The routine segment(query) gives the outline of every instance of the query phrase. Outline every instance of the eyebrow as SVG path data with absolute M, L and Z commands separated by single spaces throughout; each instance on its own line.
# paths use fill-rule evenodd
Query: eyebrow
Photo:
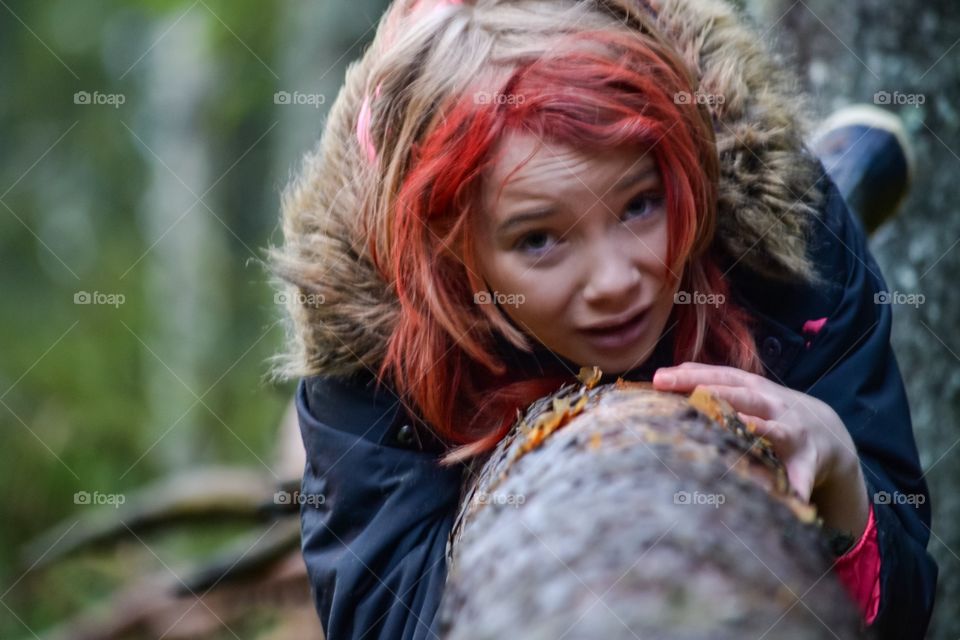
M 503 234 L 520 225 L 528 222 L 538 220 L 552 216 L 557 211 L 551 206 L 547 206 L 516 214 L 497 226 L 496 230 L 497 234 Z M 657 166 L 653 165 L 642 170 L 623 177 L 609 190 L 614 193 L 621 193 L 631 187 L 659 174 Z

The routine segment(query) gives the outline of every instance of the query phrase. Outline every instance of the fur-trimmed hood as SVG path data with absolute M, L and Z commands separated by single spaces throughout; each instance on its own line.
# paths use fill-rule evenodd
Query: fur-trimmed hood
M 805 117 L 797 82 L 766 50 L 746 17 L 725 0 L 645 0 L 656 24 L 699 80 L 700 95 L 723 97 L 707 101 L 713 118 L 720 163 L 716 244 L 730 261 L 772 281 L 804 281 L 812 278 L 815 269 L 806 256 L 809 231 L 821 196 L 816 189 L 818 163 L 804 147 Z M 361 63 L 348 69 L 348 82 L 332 106 L 325 133 L 315 151 L 309 154 L 282 197 L 284 246 L 273 254 L 275 270 L 286 280 L 287 307 L 291 318 L 289 352 L 277 372 L 288 377 L 312 375 L 347 376 L 364 369 L 375 371 L 383 360 L 387 340 L 395 324 L 399 306 L 394 288 L 380 277 L 370 258 L 353 206 L 363 198 L 347 176 L 339 186 L 317 177 L 355 165 L 360 147 L 344 138 L 353 132 L 363 98 L 359 82 L 350 82 L 351 75 L 368 73 Z

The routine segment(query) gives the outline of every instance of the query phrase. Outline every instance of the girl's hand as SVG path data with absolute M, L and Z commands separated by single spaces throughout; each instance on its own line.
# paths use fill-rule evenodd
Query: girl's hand
M 865 529 L 869 513 L 866 488 L 855 446 L 841 419 L 829 405 L 811 396 L 778 384 L 764 377 L 731 367 L 685 362 L 678 366 L 659 368 L 653 378 L 654 387 L 660 390 L 688 393 L 701 386 L 727 401 L 738 413 L 741 420 L 755 425 L 755 433 L 768 439 L 785 466 L 791 484 L 802 499 L 816 504 L 820 515 L 828 526 L 849 531 L 857 538 Z

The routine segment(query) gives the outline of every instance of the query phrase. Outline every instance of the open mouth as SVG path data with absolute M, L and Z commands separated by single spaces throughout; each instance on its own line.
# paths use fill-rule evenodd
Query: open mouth
M 646 327 L 649 310 L 648 308 L 622 324 L 613 327 L 601 329 L 584 329 L 579 331 L 595 348 L 607 350 L 623 348 L 630 345 L 640 337 Z

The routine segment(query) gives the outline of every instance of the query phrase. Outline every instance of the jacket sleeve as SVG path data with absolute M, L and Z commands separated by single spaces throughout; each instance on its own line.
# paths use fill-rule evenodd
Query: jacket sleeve
M 890 343 L 892 311 L 888 289 L 877 263 L 868 248 L 861 225 L 851 214 L 833 183 L 827 180 L 825 212 L 813 237 L 819 238 L 818 262 L 837 265 L 833 277 L 841 280 L 843 294 L 817 334 L 808 342 L 791 373 L 796 375 L 791 385 L 827 403 L 838 413 L 853 438 L 866 482 L 868 498 L 874 509 L 881 561 L 879 610 L 872 626 L 882 638 L 923 638 L 933 609 L 938 567 L 926 548 L 930 534 L 931 510 L 929 493 L 919 461 L 904 384 Z
M 388 393 L 377 395 L 367 386 L 326 378 L 305 378 L 297 386 L 296 405 L 307 458 L 302 486 L 301 513 L 302 549 L 317 610 L 328 640 L 388 638 L 394 640 L 435 637 L 435 620 L 446 577 L 445 546 L 459 499 L 461 468 L 441 468 L 432 453 L 394 445 L 390 435 L 404 415 L 397 400 Z

